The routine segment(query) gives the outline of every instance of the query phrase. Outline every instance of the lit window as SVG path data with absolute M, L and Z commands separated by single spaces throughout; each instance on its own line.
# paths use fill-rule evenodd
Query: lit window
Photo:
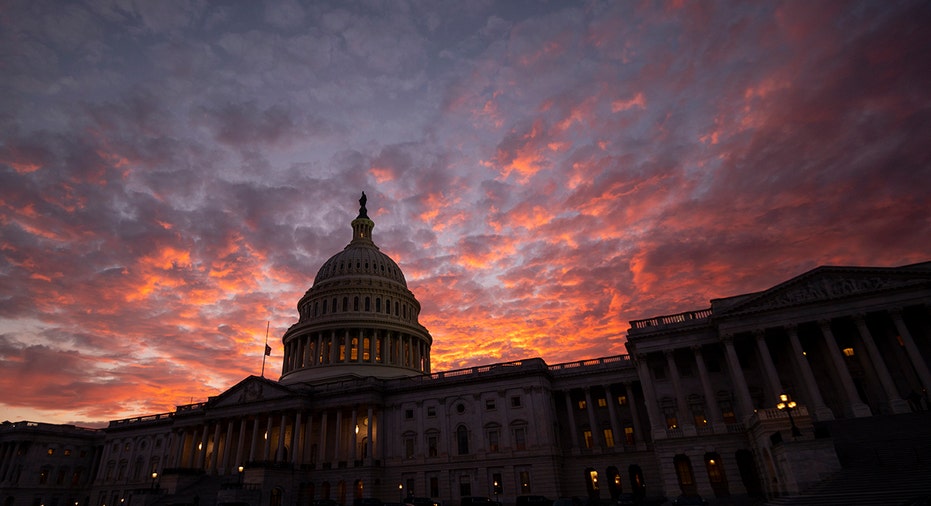
M 610 448 L 615 446 L 614 438 L 612 429 L 608 428 L 603 430 L 603 434 L 606 446 Z
M 626 426 L 624 429 L 625 437 L 625 441 L 627 445 L 635 445 L 634 436 L 634 430 L 632 426 Z
M 667 429 L 674 430 L 678 428 L 678 424 L 677 417 L 673 416 L 667 416 L 666 421 L 667 425 Z
M 597 400 L 597 404 L 599 408 L 604 408 L 607 406 L 607 402 L 605 398 L 598 398 Z
M 589 449 L 593 448 L 594 443 L 593 440 L 592 432 L 589 430 L 585 430 L 584 432 L 583 430 L 583 435 L 585 446 L 585 447 Z
M 54 448 L 48 448 L 47 453 L 50 456 L 54 454 L 55 452 Z
M 852 347 L 848 347 L 843 349 L 843 354 L 848 357 L 850 357 L 854 356 L 854 351 Z
M 579 400 L 578 403 L 578 408 L 579 410 L 583 410 L 586 409 L 587 405 L 587 402 L 584 400 Z
M 626 395 L 621 395 L 617 397 L 617 401 L 620 406 L 626 406 L 628 402 Z

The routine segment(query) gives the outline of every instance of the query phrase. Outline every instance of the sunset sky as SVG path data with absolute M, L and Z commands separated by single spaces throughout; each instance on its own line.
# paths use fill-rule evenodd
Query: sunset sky
M 931 3 L 913 2 L 485 1 L 260 2 L 112 0 L 12 0 L 0 5 L 0 419 L 96 425 L 111 419 L 171 411 L 176 405 L 206 400 L 261 369 L 266 323 L 271 322 L 268 378 L 280 375 L 281 334 L 297 320 L 296 304 L 325 260 L 348 244 L 361 191 L 366 191 L 376 244 L 399 263 L 422 306 L 421 322 L 431 331 L 433 371 L 540 356 L 550 364 L 623 353 L 629 320 L 709 307 L 710 299 L 765 289 L 822 264 L 898 266 L 931 258 Z

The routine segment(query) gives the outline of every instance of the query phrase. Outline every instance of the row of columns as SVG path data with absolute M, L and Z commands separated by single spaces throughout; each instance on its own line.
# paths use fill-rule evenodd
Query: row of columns
M 851 415 L 857 417 L 871 415 L 870 409 L 861 399 L 833 332 L 830 319 L 817 322 L 830 362 L 837 374 L 840 390 Z M 811 405 L 810 409 L 818 420 L 833 419 L 834 415 L 825 402 L 799 338 L 796 324 L 781 327 L 788 338 L 792 360 Z M 864 315 L 854 315 L 853 319 L 862 343 L 873 366 L 893 413 L 908 412 L 907 402 L 902 398 L 868 327 Z M 725 335 L 721 340 L 740 412 L 745 418 L 755 411 L 747 382 L 735 348 L 733 335 Z M 925 388 L 931 387 L 931 373 L 899 311 L 891 311 L 890 315 L 912 366 Z M 645 357 L 642 353 L 637 358 L 637 369 L 644 392 L 648 414 L 655 437 L 666 437 L 665 418 L 660 411 Z M 776 400 L 784 391 L 766 341 L 764 329 L 758 329 L 753 335 L 763 377 L 771 397 Z M 721 426 L 722 414 L 709 377 L 700 344 L 691 347 L 697 367 L 707 410 L 712 426 Z M 688 433 L 692 423 L 678 369 L 672 349 L 664 352 L 674 391 L 680 423 Z
M 610 428 L 614 438 L 614 446 L 619 446 L 619 441 L 626 437 L 624 430 L 625 426 L 620 424 L 616 405 L 617 400 L 612 390 L 612 384 L 601 385 L 605 393 Z M 583 391 L 588 422 L 592 435 L 594 445 L 608 446 L 604 436 L 599 429 L 601 425 L 597 422 L 598 417 L 593 402 L 591 387 L 584 387 Z M 638 407 L 632 382 L 624 382 L 625 393 L 630 411 L 635 445 L 644 441 Z M 580 447 L 580 439 L 581 433 L 578 429 L 575 417 L 576 405 L 570 390 L 565 390 L 563 394 L 565 401 L 571 437 L 571 446 L 574 450 Z
M 429 345 L 417 336 L 405 333 L 364 329 L 339 329 L 326 333 L 322 332 L 298 336 L 285 344 L 284 372 L 321 365 L 358 363 L 383 364 L 416 369 L 423 372 L 430 371 Z
M 151 479 L 151 472 L 161 473 L 164 463 L 168 457 L 173 438 L 170 433 L 163 441 L 160 434 L 153 436 L 149 436 L 108 439 L 104 442 L 100 462 L 100 468 L 96 480 L 104 482 L 116 480 L 119 476 L 119 469 L 120 463 L 125 461 L 130 469 L 138 458 L 142 457 L 143 461 L 151 466 L 146 468 L 138 481 L 143 482 Z M 112 462 L 116 476 L 107 476 L 107 470 Z M 146 448 L 143 452 L 139 448 L 142 441 L 146 441 Z M 131 473 L 128 473 L 123 481 L 131 481 Z M 125 450 L 129 444 L 129 451 Z M 161 441 L 161 445 L 156 444 Z
M 363 412 L 366 417 L 363 431 L 355 432 L 359 421 L 359 409 L 353 407 L 348 425 L 343 422 L 343 410 L 326 410 L 316 414 L 302 411 L 271 413 L 266 417 L 222 419 L 176 430 L 178 444 L 173 455 L 173 466 L 202 469 L 209 474 L 229 475 L 238 472 L 238 467 L 252 461 L 268 461 L 300 465 L 331 461 L 360 460 L 364 457 L 375 458 L 378 446 L 373 443 L 379 432 L 380 416 L 375 418 L 375 408 L 370 406 Z M 368 450 L 359 447 L 359 441 L 366 441 Z M 336 424 L 328 426 L 333 418 Z M 317 438 L 312 437 L 316 428 Z

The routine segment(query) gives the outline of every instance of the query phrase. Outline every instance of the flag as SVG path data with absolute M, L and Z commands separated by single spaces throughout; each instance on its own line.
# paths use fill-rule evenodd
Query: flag
M 265 354 L 266 356 L 270 356 L 272 351 L 270 346 L 266 344 L 265 347 Z

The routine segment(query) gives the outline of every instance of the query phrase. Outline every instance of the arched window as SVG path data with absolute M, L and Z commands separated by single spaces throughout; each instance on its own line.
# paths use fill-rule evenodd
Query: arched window
M 642 470 L 639 465 L 631 464 L 628 469 L 628 473 L 630 482 L 631 490 L 633 494 L 638 497 L 643 497 L 646 493 L 646 488 Z
M 364 300 L 364 311 L 369 312 L 371 311 L 371 301 L 370 297 L 366 296 Z
M 459 455 L 465 455 L 469 453 L 469 446 L 468 429 L 464 425 L 460 425 L 457 429 L 457 446 Z
M 391 311 L 391 303 L 390 299 L 386 299 L 385 306 L 385 312 L 390 315 Z
M 360 304 L 359 298 L 360 297 L 356 296 L 353 301 L 353 310 L 355 311 L 359 311 L 359 302 Z
M 324 314 L 324 316 L 327 312 L 327 300 L 324 300 L 322 306 L 322 314 Z
M 398 316 L 400 315 L 399 306 L 399 302 L 395 300 L 394 316 Z
M 600 495 L 600 488 L 597 471 L 592 468 L 586 468 L 584 476 L 587 491 L 590 499 L 597 499 Z
M 619 497 L 623 490 L 621 476 L 617 467 L 611 466 L 606 469 L 606 473 L 608 481 L 608 487 L 611 499 L 615 501 Z
M 680 488 L 683 494 L 695 494 L 695 484 L 692 466 L 688 457 L 683 454 L 679 454 L 674 457 L 674 465 Z
M 380 297 L 376 297 L 375 302 L 375 311 L 376 313 L 380 313 L 381 311 L 381 301 Z
M 348 297 L 344 297 L 342 303 L 342 310 L 343 312 L 347 312 L 349 310 L 349 306 Z
M 334 298 L 332 298 L 331 312 L 336 313 L 337 311 L 337 300 L 334 296 Z

